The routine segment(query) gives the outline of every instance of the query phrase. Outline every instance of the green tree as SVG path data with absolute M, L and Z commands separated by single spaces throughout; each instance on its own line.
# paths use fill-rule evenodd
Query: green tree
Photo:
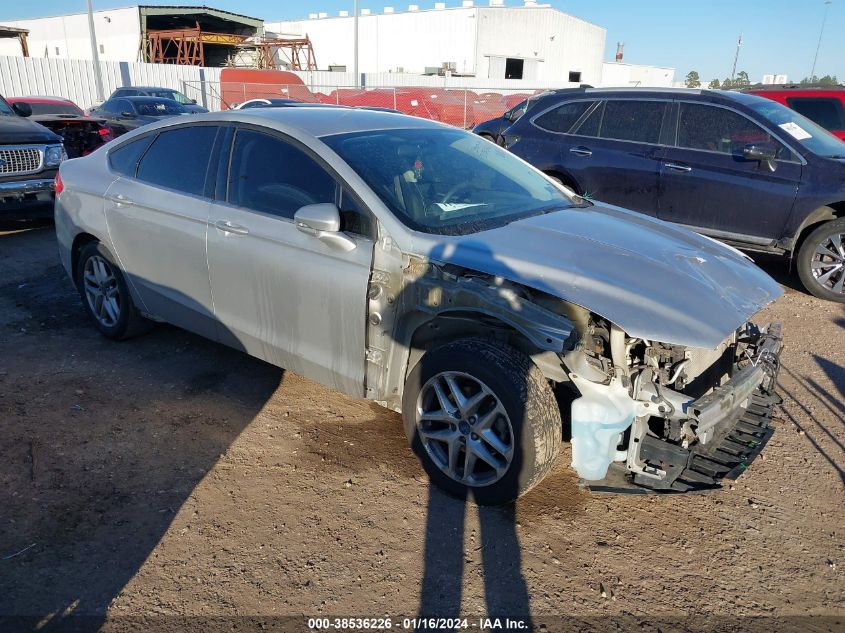
M 808 85 L 812 84 L 817 85 L 831 86 L 835 86 L 839 85 L 839 83 L 836 76 L 826 75 L 821 78 L 815 75 L 809 76 L 811 77 L 806 77 L 800 81 L 800 85 Z
M 686 75 L 685 82 L 686 87 L 691 88 L 697 88 L 701 86 L 700 77 L 698 71 L 692 70 Z
M 716 78 L 712 80 L 711 80 L 708 86 L 711 89 L 719 89 L 722 87 L 720 81 Z
M 735 87 L 745 87 L 750 86 L 751 83 L 747 71 L 738 71 L 735 82 Z
M 725 78 L 722 83 L 722 89 L 728 90 L 734 88 L 735 84 L 734 80 L 733 80 L 729 78 Z

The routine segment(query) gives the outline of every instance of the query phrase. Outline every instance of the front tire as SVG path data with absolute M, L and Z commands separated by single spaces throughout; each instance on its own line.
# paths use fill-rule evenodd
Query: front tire
M 82 299 L 84 308 L 102 335 L 114 340 L 124 340 L 144 333 L 152 327 L 152 322 L 142 317 L 132 301 L 124 275 L 106 248 L 100 242 L 91 242 L 82 248 L 76 267 L 76 285 Z
M 845 217 L 824 223 L 811 232 L 804 240 L 799 250 L 797 258 L 797 267 L 800 280 L 807 291 L 820 298 L 845 304 Z
M 479 338 L 469 338 L 451 342 L 427 352 L 409 375 L 403 395 L 403 421 L 409 443 L 433 482 L 451 495 L 463 498 L 469 495 L 480 505 L 501 505 L 512 501 L 538 484 L 549 471 L 559 450 L 562 437 L 562 424 L 557 403 L 548 382 L 533 362 L 523 353 L 499 341 Z

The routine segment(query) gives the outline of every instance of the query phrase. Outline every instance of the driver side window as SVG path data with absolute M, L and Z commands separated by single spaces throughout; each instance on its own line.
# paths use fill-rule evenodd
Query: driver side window
M 760 145 L 775 148 L 777 158 L 789 160 L 791 152 L 758 125 L 741 115 L 728 109 L 703 104 L 681 103 L 677 142 L 678 147 L 715 152 L 732 155 L 741 155 L 745 146 L 752 145 Z
M 300 149 L 275 136 L 247 129 L 239 129 L 235 136 L 228 178 L 227 201 L 239 207 L 291 219 L 299 208 L 309 204 L 335 202 L 336 185 L 332 176 Z

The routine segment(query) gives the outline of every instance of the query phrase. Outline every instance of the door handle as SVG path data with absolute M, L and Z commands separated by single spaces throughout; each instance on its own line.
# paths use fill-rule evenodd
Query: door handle
M 118 207 L 126 207 L 134 205 L 134 201 L 133 201 L 122 194 L 108 195 L 106 198 L 107 199 Z
M 584 157 L 588 157 L 592 155 L 592 151 L 586 148 L 582 147 L 578 147 L 574 148 L 570 148 L 569 152 L 578 156 Z
M 214 223 L 214 225 L 217 229 L 227 233 L 230 233 L 238 235 L 249 235 L 249 229 L 240 225 L 234 224 L 227 220 L 219 220 Z
M 692 171 L 691 167 L 674 163 L 664 163 L 664 166 L 667 168 L 675 171 L 687 173 Z

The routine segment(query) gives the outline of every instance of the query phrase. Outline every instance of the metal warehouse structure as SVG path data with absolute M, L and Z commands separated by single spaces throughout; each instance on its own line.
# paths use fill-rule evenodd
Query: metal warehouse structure
M 486 6 L 476 6 L 472 0 L 463 0 L 462 6 L 449 8 L 441 1 L 426 10 L 414 4 L 401 12 L 387 6 L 379 14 L 363 10 L 359 19 L 359 72 L 377 72 L 466 75 L 478 78 L 600 83 L 606 33 L 606 29 L 532 0 L 526 0 L 522 6 L 504 6 L 504 0 L 490 0 Z M 344 10 L 336 18 L 324 13 L 313 13 L 308 19 L 265 23 L 266 32 L 285 36 L 301 37 L 307 33 L 324 67 L 339 67 L 351 70 L 353 66 L 353 18 Z
M 205 6 L 189 6 L 137 5 L 123 8 L 94 11 L 94 27 L 100 60 L 121 62 L 144 61 L 206 66 L 243 65 L 257 65 L 264 34 L 263 20 Z M 87 13 L 77 13 L 69 15 L 7 22 L 8 26 L 28 30 L 29 53 L 33 57 L 85 60 L 92 59 Z M 0 55 L 20 55 L 6 41 L 0 40 Z

